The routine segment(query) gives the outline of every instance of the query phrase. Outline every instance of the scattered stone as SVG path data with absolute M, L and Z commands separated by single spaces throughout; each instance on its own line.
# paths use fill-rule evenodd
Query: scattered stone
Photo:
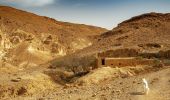
M 69 95 L 68 98 L 71 99 L 71 95 Z
M 124 82 L 120 82 L 121 86 L 123 83 Z
M 108 86 L 106 87 L 102 87 L 101 90 L 107 90 L 112 89 Z
M 126 86 L 126 88 L 129 88 L 129 86 Z
M 121 93 L 121 91 L 120 90 L 116 90 L 117 93 Z
M 78 92 L 78 90 L 76 89 L 74 89 L 74 92 Z
M 44 98 L 40 98 L 37 100 L 46 100 Z
M 101 96 L 105 96 L 105 94 L 101 94 Z
M 114 89 L 112 92 L 113 93 L 115 93 Z
M 98 94 L 93 94 L 92 97 L 94 97 Z
M 66 89 L 71 87 L 71 85 L 69 84 L 64 84 L 66 85 L 62 88 Z
M 22 95 L 26 93 L 27 92 L 26 88 L 22 87 L 17 91 L 17 93 L 18 95 Z
M 124 92 L 124 89 L 122 87 L 122 92 Z
M 67 92 L 70 94 L 73 93 L 73 90 L 71 90 Z
M 18 82 L 22 79 L 21 78 L 17 78 L 15 79 L 11 79 L 12 82 Z

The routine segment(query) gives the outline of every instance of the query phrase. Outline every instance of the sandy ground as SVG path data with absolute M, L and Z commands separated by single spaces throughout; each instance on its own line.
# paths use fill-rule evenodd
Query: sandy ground
M 96 85 L 85 86 L 77 87 L 73 87 L 62 90 L 58 90 L 58 92 L 56 92 L 50 93 L 50 95 L 44 98 L 58 99 L 59 100 L 63 99 L 68 100 L 170 100 L 170 76 L 169 78 L 170 72 L 170 68 L 167 69 L 164 69 L 160 71 L 151 73 L 144 75 L 135 76 L 126 78 L 120 78 L 113 80 L 109 80 Z M 148 95 L 141 95 L 142 90 L 143 92 L 142 83 L 142 78 L 144 78 L 144 77 L 149 81 L 150 91 Z
M 113 77 L 108 79 L 106 78 L 100 82 L 93 84 L 92 82 L 91 84 L 79 85 L 75 83 L 69 84 L 63 84 L 61 79 L 61 81 L 58 79 L 54 79 L 54 76 L 58 78 L 56 72 L 53 77 L 49 74 L 45 74 L 44 71 L 50 71 L 50 69 L 43 67 L 44 68 L 39 67 L 35 68 L 31 68 L 24 70 L 20 71 L 16 71 L 5 73 L 4 70 L 0 74 L 1 75 L 0 82 L 0 96 L 2 100 L 170 100 L 170 68 L 168 67 L 165 68 L 155 72 L 146 73 L 141 75 L 137 75 L 123 78 L 118 77 L 118 78 Z M 150 91 L 148 95 L 144 95 L 142 94 L 143 90 L 142 78 L 146 78 L 147 79 L 149 83 Z

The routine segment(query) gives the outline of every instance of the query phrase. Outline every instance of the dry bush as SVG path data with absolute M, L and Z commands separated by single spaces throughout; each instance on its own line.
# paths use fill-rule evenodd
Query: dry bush
M 164 66 L 163 62 L 157 59 L 156 58 L 153 66 L 155 68 L 160 68 L 164 67 Z
M 56 59 L 55 60 L 54 62 L 53 60 L 52 67 L 55 68 L 60 68 L 68 71 L 72 71 L 76 74 L 82 72 L 86 72 L 90 70 L 92 68 L 96 67 L 96 59 L 95 55 L 81 56 L 76 55 L 72 56 L 68 56 Z

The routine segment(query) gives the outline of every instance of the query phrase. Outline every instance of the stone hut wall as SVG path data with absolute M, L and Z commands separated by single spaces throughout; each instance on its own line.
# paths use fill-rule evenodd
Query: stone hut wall
M 130 58 L 98 58 L 98 67 L 104 66 L 119 67 L 131 66 L 144 65 L 155 65 L 156 64 L 156 60 L 152 59 L 144 59 Z

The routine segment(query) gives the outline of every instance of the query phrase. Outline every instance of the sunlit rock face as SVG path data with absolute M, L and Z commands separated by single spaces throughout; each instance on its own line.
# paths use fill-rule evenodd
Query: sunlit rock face
M 87 39 L 79 38 L 77 39 L 71 43 L 71 45 L 74 50 L 73 51 L 79 50 L 89 46 L 93 44 Z
M 78 38 L 69 44 L 68 45 L 70 48 L 68 49 L 67 45 L 61 43 L 57 37 L 53 38 L 51 34 L 45 33 L 39 33 L 41 34 L 40 37 L 35 36 L 33 33 L 26 32 L 23 30 L 18 29 L 13 31 L 12 31 L 10 35 L 1 31 L 0 32 L 1 53 L 1 60 L 3 57 L 7 57 L 8 61 L 14 65 L 19 66 L 36 66 L 40 64 L 50 60 L 56 57 L 64 56 L 72 52 L 73 53 L 78 50 L 82 49 L 91 45 L 92 44 L 88 39 L 82 38 Z
M 5 61 L 13 65 L 18 66 L 32 66 L 39 65 L 55 58 L 71 54 L 90 45 L 94 42 L 93 40 L 89 38 L 100 34 L 107 31 L 106 29 L 93 26 L 86 25 L 80 24 L 75 24 L 66 22 L 62 22 L 46 17 L 23 11 L 13 8 L 4 6 L 0 6 L 0 52 L 1 56 L 0 58 L 6 59 Z

